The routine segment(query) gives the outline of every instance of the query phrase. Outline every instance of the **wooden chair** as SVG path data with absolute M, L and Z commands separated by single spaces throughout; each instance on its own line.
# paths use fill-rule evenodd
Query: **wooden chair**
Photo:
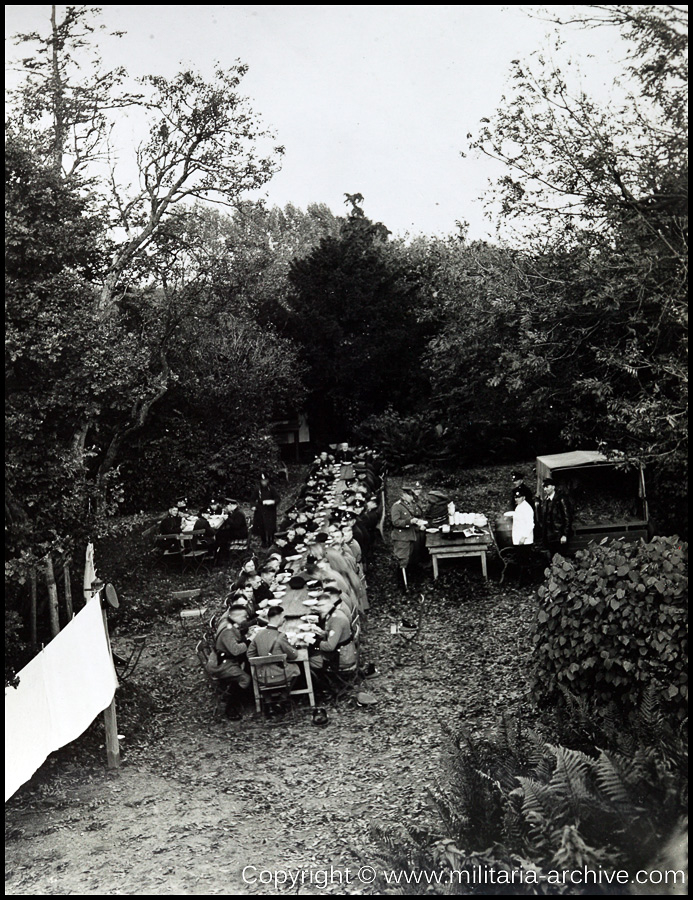
M 180 537 L 183 545 L 182 556 L 181 562 L 183 571 L 191 568 L 197 573 L 205 566 L 214 562 L 215 554 L 215 549 L 213 541 L 204 541 L 203 538 L 209 537 L 204 529 L 199 529 L 194 531 L 181 533 Z
M 294 714 L 291 686 L 286 669 L 286 654 L 281 654 L 249 658 L 256 709 L 257 713 L 265 714 L 266 709 L 264 704 L 269 703 L 271 698 L 280 698 L 286 700 L 289 704 L 293 720 Z M 282 674 L 281 680 L 276 680 L 269 684 L 262 683 L 262 670 L 268 666 L 281 666 Z
M 181 536 L 176 534 L 170 535 L 158 534 L 154 536 L 155 551 L 159 561 L 167 565 L 173 563 L 182 564 L 183 554 L 183 544 L 181 540 Z
M 124 682 L 133 674 L 141 658 L 147 639 L 147 635 L 142 635 L 133 637 L 129 653 L 127 656 L 123 656 L 113 651 L 113 661 L 119 681 Z
M 396 665 L 400 666 L 404 665 L 404 657 L 405 653 L 412 655 L 417 651 L 422 665 L 427 665 L 427 656 L 426 651 L 420 641 L 421 633 L 426 606 L 426 602 L 423 594 L 421 594 L 417 614 L 417 621 L 411 623 L 403 620 L 391 626 L 391 634 L 395 636 L 397 644 L 395 657 Z

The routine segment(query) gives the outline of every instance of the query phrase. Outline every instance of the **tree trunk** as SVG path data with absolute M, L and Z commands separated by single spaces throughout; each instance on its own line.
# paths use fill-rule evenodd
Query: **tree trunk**
M 30 603 L 29 614 L 30 642 L 32 647 L 36 647 L 37 643 L 37 575 L 36 568 L 32 567 L 30 574 Z
M 69 623 L 73 617 L 73 607 L 71 585 L 70 560 L 68 558 L 64 560 L 63 567 L 65 601 L 67 622 Z
M 115 433 L 107 449 L 98 471 L 97 482 L 99 486 L 103 486 L 105 476 L 114 466 L 123 443 L 130 435 L 140 430 L 145 424 L 154 405 L 168 393 L 169 381 L 169 366 L 163 349 L 160 354 L 162 366 L 161 384 L 154 395 L 132 411 L 130 423 L 122 429 Z
M 56 6 L 52 4 L 51 11 L 52 40 L 51 44 L 52 64 L 52 82 L 51 89 L 53 96 L 54 138 L 53 158 L 55 171 L 59 176 L 62 172 L 62 162 L 65 139 L 64 105 L 63 88 L 60 76 L 59 59 L 59 37 L 56 16 Z
M 49 553 L 45 559 L 45 573 L 48 592 L 48 601 L 51 636 L 54 637 L 60 632 L 58 595 L 52 559 Z

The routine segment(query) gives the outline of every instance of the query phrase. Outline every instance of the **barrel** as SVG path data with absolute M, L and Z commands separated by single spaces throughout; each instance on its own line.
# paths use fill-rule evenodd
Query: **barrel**
M 496 519 L 495 524 L 495 533 L 497 542 L 500 549 L 507 547 L 512 546 L 512 526 L 513 522 L 512 517 L 500 514 Z

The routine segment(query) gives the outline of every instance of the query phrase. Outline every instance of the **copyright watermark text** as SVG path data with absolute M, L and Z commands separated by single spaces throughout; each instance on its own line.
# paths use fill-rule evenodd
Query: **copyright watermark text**
M 337 868 L 333 866 L 323 868 L 315 867 L 297 869 L 285 868 L 271 869 L 253 865 L 244 866 L 241 877 L 246 884 L 272 886 L 276 891 L 308 885 L 323 889 L 333 885 L 372 886 L 380 876 L 384 885 L 500 885 L 548 883 L 554 885 L 622 885 L 630 883 L 660 885 L 686 885 L 687 879 L 683 870 L 640 870 L 633 875 L 624 870 L 592 869 L 588 867 L 540 872 L 535 869 L 496 869 L 486 866 L 475 866 L 459 870 L 444 869 L 434 870 L 377 870 L 374 866 L 366 864 L 358 867 Z

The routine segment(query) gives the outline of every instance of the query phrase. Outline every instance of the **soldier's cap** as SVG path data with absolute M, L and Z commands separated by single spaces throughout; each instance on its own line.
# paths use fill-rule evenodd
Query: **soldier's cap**
M 511 478 L 513 481 L 516 480 L 523 480 L 524 478 L 524 474 L 520 472 L 514 470 L 511 474 Z
M 238 611 L 247 612 L 247 608 L 245 605 L 237 603 L 233 603 L 228 607 L 228 611 L 231 612 Z
M 517 490 L 513 492 L 513 497 L 516 498 L 523 498 L 523 500 L 525 496 L 523 492 L 519 490 Z
M 402 486 L 402 492 L 411 492 L 409 493 L 417 492 L 421 490 L 421 486 L 420 482 L 405 482 Z
M 542 482 L 544 486 L 553 485 L 557 484 L 555 483 L 554 479 L 550 477 L 545 477 Z
M 268 619 L 284 613 L 284 608 L 279 605 L 273 605 L 268 608 L 266 614 Z
M 294 575 L 288 582 L 290 588 L 297 590 L 303 589 L 306 585 L 305 579 L 299 575 Z
M 227 497 L 223 499 L 226 504 L 233 504 L 237 506 L 239 506 L 240 505 L 238 500 L 237 500 L 233 498 Z

